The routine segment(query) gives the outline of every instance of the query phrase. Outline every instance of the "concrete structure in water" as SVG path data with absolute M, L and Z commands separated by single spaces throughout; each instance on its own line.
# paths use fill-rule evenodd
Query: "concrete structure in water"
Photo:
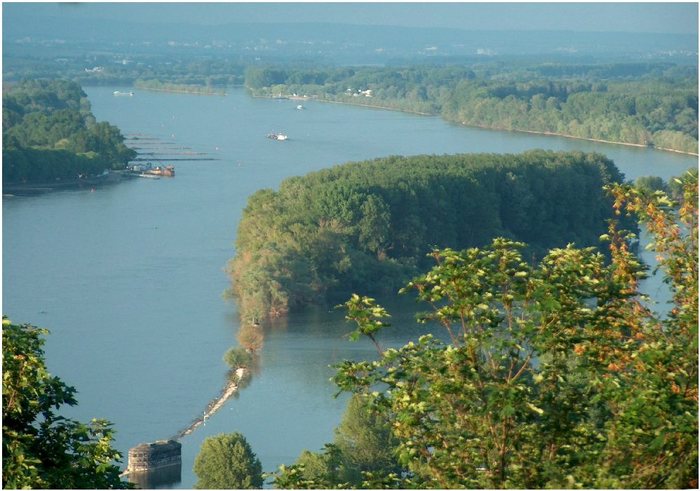
M 173 440 L 159 440 L 153 443 L 142 443 L 130 449 L 128 455 L 128 464 L 126 473 L 131 474 L 143 472 L 148 472 L 168 467 L 181 466 L 181 444 Z

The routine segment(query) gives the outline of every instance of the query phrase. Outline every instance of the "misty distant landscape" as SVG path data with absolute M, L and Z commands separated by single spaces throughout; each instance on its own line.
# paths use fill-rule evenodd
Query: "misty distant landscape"
M 597 29 L 593 32 L 564 29 L 554 24 L 538 29 L 523 25 L 520 29 L 456 28 L 412 27 L 391 25 L 390 7 L 381 17 L 387 20 L 387 24 L 364 25 L 354 20 L 358 15 L 350 15 L 341 22 L 308 22 L 307 10 L 323 12 L 325 7 L 308 5 L 280 7 L 274 4 L 267 6 L 275 21 L 251 22 L 237 18 L 235 12 L 228 23 L 218 18 L 215 24 L 185 23 L 141 15 L 136 7 L 132 16 L 111 18 L 95 9 L 73 3 L 39 10 L 29 6 L 16 6 L 3 14 L 8 18 L 3 30 L 4 64 L 11 64 L 16 57 L 45 58 L 79 56 L 87 60 L 108 60 L 110 56 L 124 58 L 153 55 L 180 57 L 227 58 L 246 63 L 303 62 L 339 65 L 418 63 L 469 63 L 497 59 L 510 61 L 537 57 L 539 62 L 616 62 L 663 61 L 693 65 L 697 63 L 697 33 L 631 32 Z M 370 4 L 357 4 L 356 11 L 374 11 L 377 6 Z M 296 10 L 292 22 L 283 19 Z M 496 17 L 488 25 L 499 24 Z M 225 13 L 225 4 L 217 7 Z M 273 15 L 278 7 L 283 13 Z M 70 19 L 73 13 L 82 15 Z

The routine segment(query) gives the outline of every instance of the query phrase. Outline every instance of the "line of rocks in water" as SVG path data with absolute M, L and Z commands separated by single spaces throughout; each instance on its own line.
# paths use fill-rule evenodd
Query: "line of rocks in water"
M 192 433 L 210 417 L 218 411 L 223 406 L 226 401 L 236 393 L 239 387 L 239 383 L 242 378 L 247 375 L 248 370 L 244 368 L 238 368 L 235 372 L 235 377 L 231 380 L 229 380 L 222 390 L 219 396 L 209 402 L 201 417 L 196 418 L 191 424 L 174 435 L 170 439 L 176 441 L 183 437 Z

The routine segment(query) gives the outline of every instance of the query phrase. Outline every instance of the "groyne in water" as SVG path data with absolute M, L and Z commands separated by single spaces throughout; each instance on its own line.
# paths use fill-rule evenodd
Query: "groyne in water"
M 244 368 L 238 368 L 227 382 L 218 396 L 210 401 L 200 417 L 198 417 L 187 426 L 166 440 L 161 440 L 151 443 L 142 443 L 129 450 L 129 459 L 126 470 L 121 474 L 122 478 L 128 476 L 130 481 L 142 487 L 152 487 L 147 485 L 167 468 L 167 476 L 159 476 L 165 479 L 164 483 L 179 482 L 181 463 L 181 444 L 177 441 L 192 433 L 210 417 L 214 414 L 238 391 L 241 381 L 248 376 L 248 370 Z
M 248 370 L 244 368 L 238 368 L 235 372 L 235 376 L 230 379 L 217 397 L 210 401 L 203 412 L 202 416 L 198 417 L 187 426 L 175 434 L 170 439 L 175 441 L 194 432 L 198 427 L 206 422 L 206 419 L 210 417 L 214 414 L 224 405 L 226 401 L 236 393 L 239 387 L 239 383 L 247 374 Z

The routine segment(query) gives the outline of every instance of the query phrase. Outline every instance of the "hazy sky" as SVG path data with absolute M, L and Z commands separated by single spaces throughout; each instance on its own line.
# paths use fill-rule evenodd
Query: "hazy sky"
M 443 3 L 420 2 L 390 3 L 369 2 L 355 3 L 340 2 L 266 3 L 261 2 L 243 3 L 216 2 L 212 3 L 72 3 L 68 4 L 38 3 L 14 3 L 5 1 L 2 6 L 6 14 L 18 13 L 27 14 L 30 9 L 34 14 L 87 19 L 94 18 L 106 18 L 147 22 L 180 22 L 202 24 L 218 24 L 236 22 L 322 22 L 429 27 L 447 27 L 474 30 L 551 30 L 698 33 L 698 2 L 674 3 L 607 3 L 494 3 L 447 2 Z

